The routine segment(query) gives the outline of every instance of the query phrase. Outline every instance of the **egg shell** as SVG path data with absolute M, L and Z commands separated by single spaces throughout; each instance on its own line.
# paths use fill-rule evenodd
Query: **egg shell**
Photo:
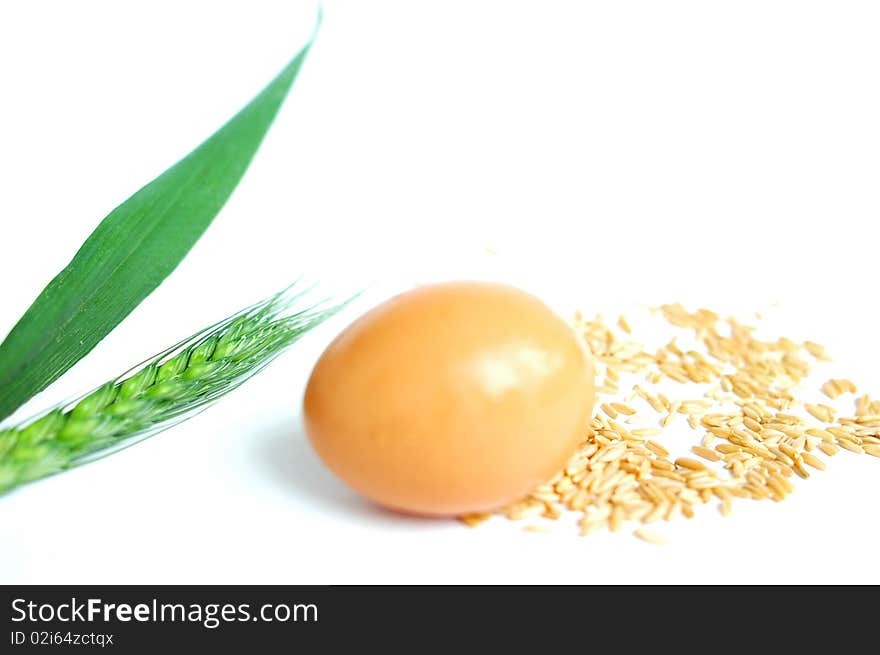
M 304 399 L 305 430 L 317 454 L 337 476 L 363 495 L 386 507 L 409 513 L 442 516 L 489 510 L 517 499 L 558 472 L 585 436 L 594 401 L 593 362 L 575 331 L 539 299 L 512 286 L 483 282 L 450 282 L 416 288 L 389 299 L 354 321 L 324 351 L 310 376 Z

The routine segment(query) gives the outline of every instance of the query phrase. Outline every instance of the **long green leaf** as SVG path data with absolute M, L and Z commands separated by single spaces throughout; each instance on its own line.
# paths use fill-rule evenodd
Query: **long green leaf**
M 0 346 L 0 421 L 36 394 L 48 386 L 88 353 L 176 268 L 224 205 L 242 177 L 292 85 L 311 45 L 311 39 L 289 64 L 249 104 L 197 148 L 112 211 L 91 234 L 68 265 L 43 290 Z

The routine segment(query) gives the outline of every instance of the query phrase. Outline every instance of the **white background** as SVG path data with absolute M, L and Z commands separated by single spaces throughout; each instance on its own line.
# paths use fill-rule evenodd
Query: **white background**
M 363 307 L 391 291 L 430 279 L 487 276 L 522 284 L 565 311 L 577 306 L 589 313 L 679 300 L 733 313 L 769 312 L 783 334 L 825 342 L 842 372 L 880 395 L 876 254 L 880 167 L 880 8 L 875 2 L 622 2 L 330 2 L 316 45 L 263 148 L 233 198 L 178 270 L 90 355 L 18 416 L 90 388 L 196 330 L 307 273 L 349 290 L 373 283 Z M 880 547 L 880 460 L 841 454 L 783 504 L 739 503 L 728 520 L 707 507 L 696 519 L 658 526 L 670 543 L 657 548 L 623 534 L 578 538 L 570 528 L 534 535 L 500 518 L 473 531 L 453 522 L 392 516 L 357 498 L 323 468 L 304 441 L 299 416 L 302 387 L 320 350 L 362 307 L 313 333 L 266 372 L 201 416 L 118 455 L 0 497 L 0 582 L 215 583 L 500 582 L 880 582 L 872 557 Z M 76 2 L 33 0 L 0 3 L 0 281 L 0 333 L 7 331 L 107 212 L 211 133 L 280 69 L 312 28 L 312 2 Z

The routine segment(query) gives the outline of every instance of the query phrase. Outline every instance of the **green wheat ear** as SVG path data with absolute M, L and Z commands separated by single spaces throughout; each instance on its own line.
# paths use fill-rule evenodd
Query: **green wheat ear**
M 199 332 L 79 399 L 56 406 L 23 423 L 0 429 L 0 494 L 22 484 L 84 464 L 136 443 L 196 414 L 252 377 L 307 332 L 342 309 L 348 303 L 326 306 L 326 300 L 313 305 L 303 301 L 309 290 L 298 292 L 292 287 Z

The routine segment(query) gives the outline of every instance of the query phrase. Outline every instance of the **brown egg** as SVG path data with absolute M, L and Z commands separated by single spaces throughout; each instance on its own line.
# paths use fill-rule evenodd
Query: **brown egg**
M 478 282 L 453 282 L 420 287 L 391 298 L 354 321 L 327 348 L 313 369 L 304 398 L 305 427 L 314 449 L 329 468 L 354 489 L 383 506 L 410 513 L 445 516 L 491 509 L 516 499 L 547 480 L 562 467 L 584 437 L 594 402 L 593 362 L 572 328 L 537 298 L 507 285 Z

